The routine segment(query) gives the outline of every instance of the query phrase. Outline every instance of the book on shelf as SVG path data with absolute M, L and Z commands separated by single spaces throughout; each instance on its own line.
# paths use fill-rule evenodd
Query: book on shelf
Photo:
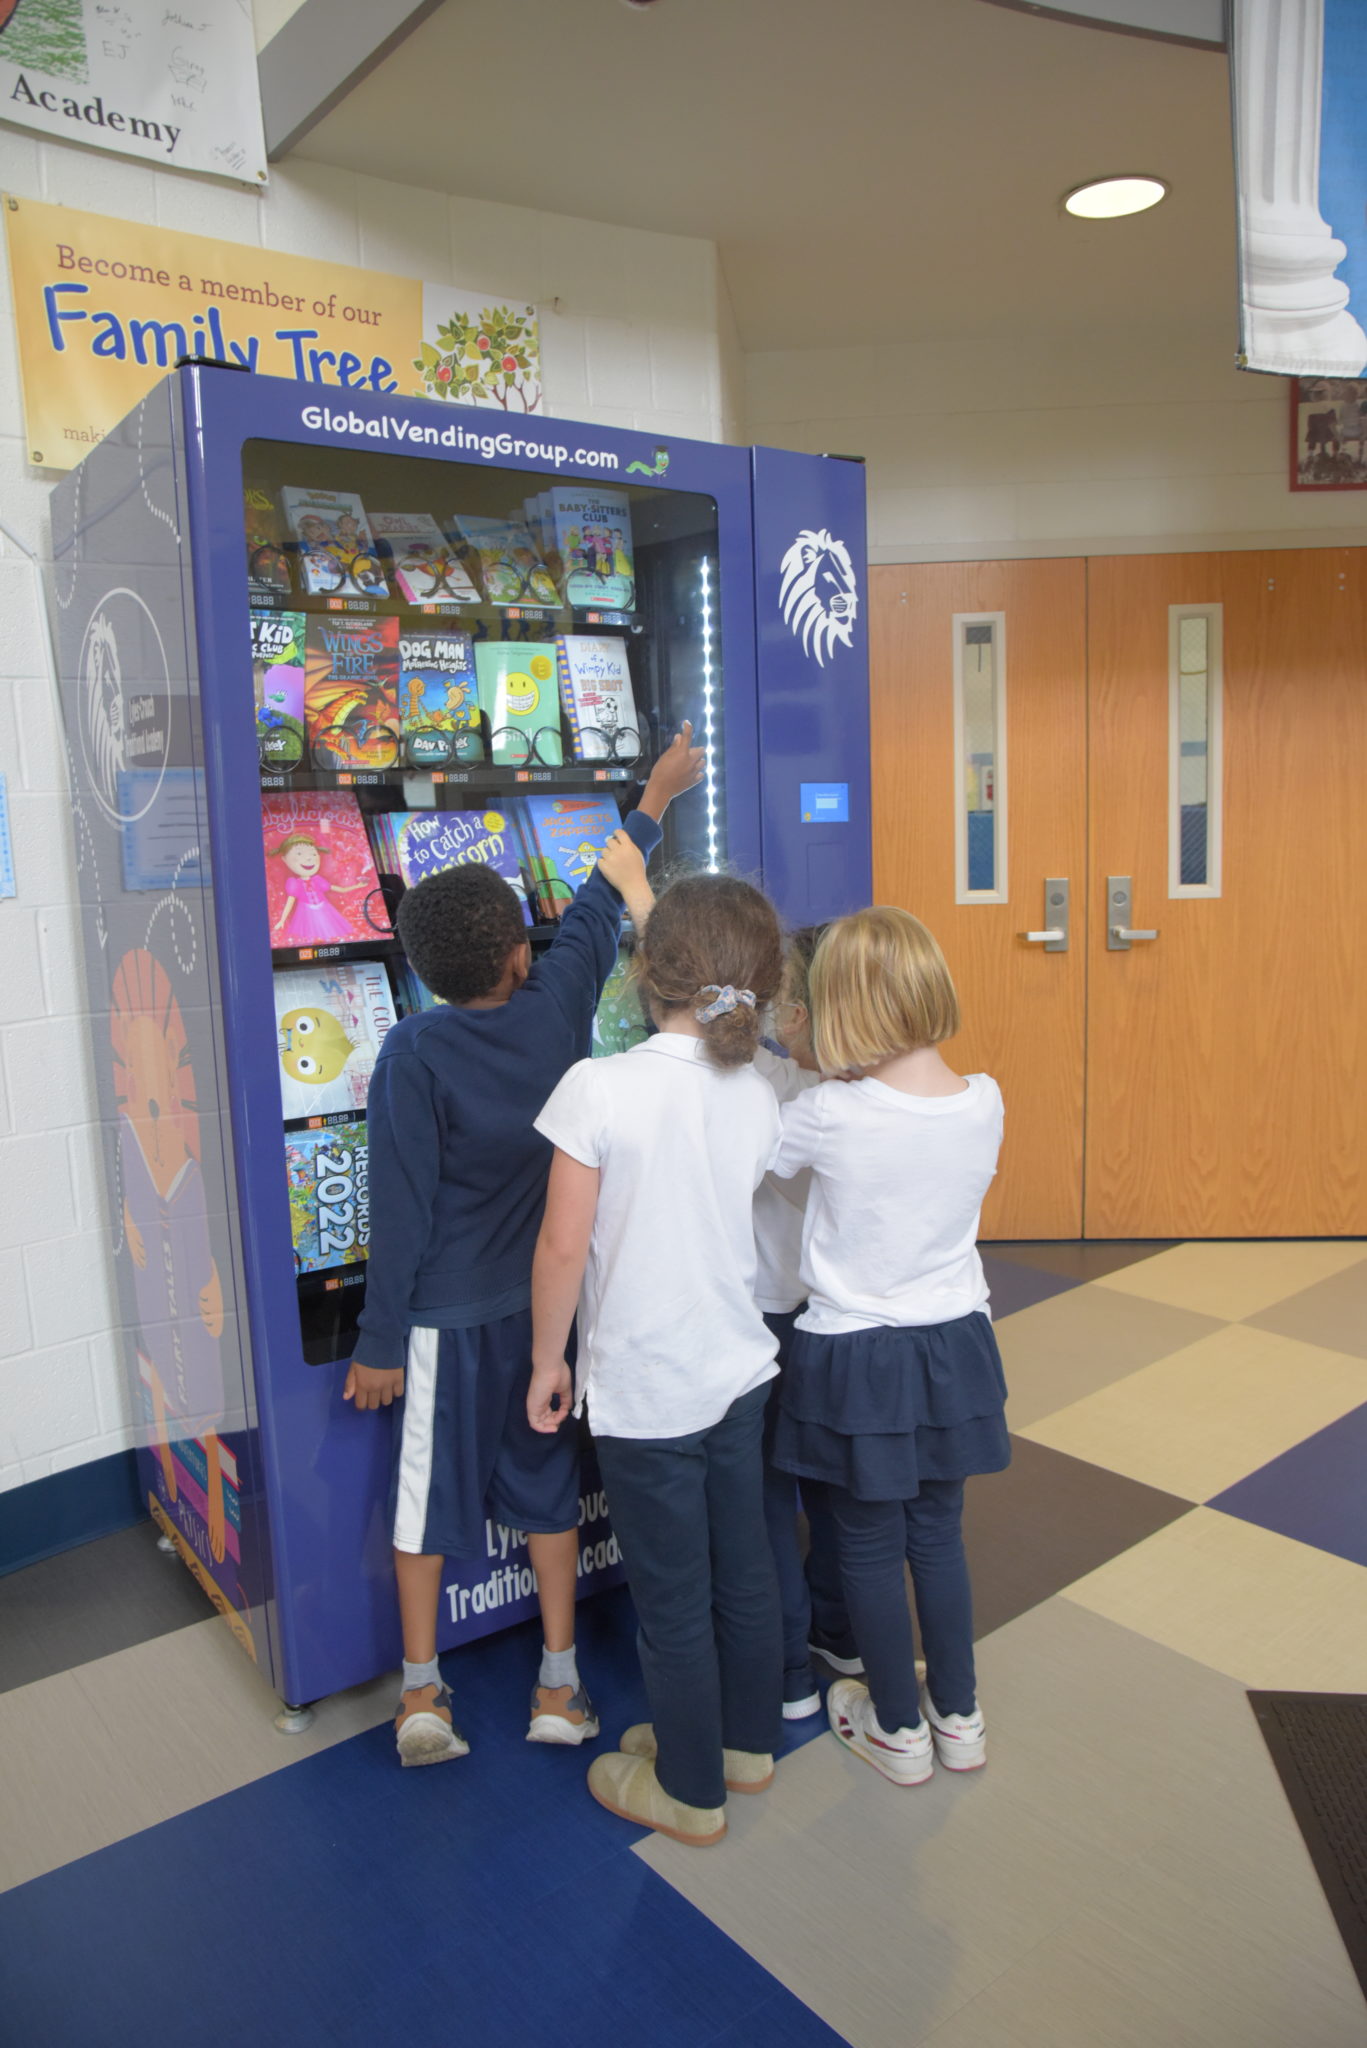
M 632 975 L 630 957 L 623 949 L 609 975 L 595 1013 L 592 1029 L 591 1057 L 605 1057 L 629 1050 L 649 1036 L 638 988 Z
M 364 1110 L 371 1075 L 383 1038 L 397 1017 L 383 961 L 341 961 L 277 971 L 273 978 L 283 1119 L 289 1120 Z
M 244 524 L 251 600 L 270 602 L 291 595 L 293 586 L 284 522 L 273 491 L 264 484 L 249 481 L 244 484 Z
M 345 769 L 383 769 L 397 763 L 399 747 L 399 619 L 366 615 L 316 614 L 307 619 L 304 703 L 307 735 L 313 759 L 321 765 Z
M 635 577 L 630 498 L 622 489 L 584 485 L 552 486 L 546 496 L 550 502 L 543 516 L 547 525 L 548 558 L 569 606 L 631 612 L 635 605 Z
M 532 536 L 523 519 L 502 520 L 457 513 L 452 520 L 452 533 L 477 556 L 484 597 L 493 605 L 559 608 L 560 600 L 556 585 L 538 552 Z
M 309 594 L 387 598 L 390 592 L 365 510 L 357 494 L 284 485 L 281 495 L 289 530 L 297 547 L 301 588 Z
M 368 1258 L 369 1219 L 367 1127 L 364 1117 L 316 1130 L 285 1133 L 284 1144 L 295 1264 L 297 1273 L 330 1270 L 355 1264 Z
M 578 760 L 633 759 L 639 752 L 641 742 L 625 639 L 562 634 L 556 641 L 559 688 L 562 708 L 570 728 L 575 756 Z
M 412 887 L 433 874 L 467 863 L 487 866 L 504 879 L 518 896 L 526 923 L 533 920 L 522 875 L 519 832 L 508 809 L 487 807 L 476 810 L 429 810 L 376 812 L 371 822 L 381 866 Z
M 401 1013 L 406 1016 L 442 1006 L 444 999 L 437 996 L 427 987 L 407 960 L 396 962 L 393 977 L 396 997 Z
M 532 898 L 543 920 L 558 919 L 581 885 L 590 877 L 609 838 L 622 824 L 616 802 L 596 797 L 533 795 L 522 800 L 522 823 Z
M 480 762 L 484 757 L 477 678 L 471 634 L 453 628 L 420 633 L 401 633 L 399 643 L 400 714 L 407 758 L 414 767 L 441 768 L 451 761 Z
M 480 707 L 489 723 L 492 759 L 495 764 L 519 766 L 533 760 L 544 766 L 563 763 L 559 700 L 556 687 L 556 647 L 550 642 L 481 641 L 474 648 Z
M 392 928 L 356 795 L 343 790 L 316 792 L 267 792 L 262 795 L 262 821 L 272 947 L 292 948 L 389 939 Z
M 368 516 L 380 555 L 403 598 L 414 604 L 443 602 L 478 603 L 480 594 L 464 565 L 430 514 L 374 511 Z
M 251 611 L 251 643 L 259 757 L 263 768 L 289 771 L 303 762 L 306 746 L 304 711 L 305 651 L 305 616 L 298 611 L 257 608 Z

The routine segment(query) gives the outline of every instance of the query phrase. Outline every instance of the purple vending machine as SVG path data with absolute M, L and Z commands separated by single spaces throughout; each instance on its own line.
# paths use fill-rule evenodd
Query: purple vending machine
M 665 856 L 759 875 L 794 924 L 867 902 L 870 888 L 862 469 L 845 462 L 535 420 L 510 429 L 477 409 L 188 367 L 165 379 L 54 494 L 50 604 L 61 674 L 114 1259 L 147 1508 L 284 1701 L 296 1707 L 391 1668 L 400 1651 L 386 1519 L 390 1416 L 353 1413 L 340 1397 L 364 1295 L 368 1233 L 365 1091 L 378 1047 L 394 1019 L 431 1000 L 407 966 L 392 925 L 404 887 L 460 859 L 492 862 L 522 892 L 533 946 L 543 942 L 663 743 L 686 717 L 708 750 L 705 785 L 667 814 Z M 484 1558 L 449 1562 L 442 1586 L 442 1648 L 492 1632 L 535 1611 L 524 1539 L 489 1525 Z M 596 1481 L 585 1480 L 580 1590 L 615 1584 L 622 1572 Z M 644 1032 L 620 962 L 598 1010 L 593 1051 L 616 1052 Z

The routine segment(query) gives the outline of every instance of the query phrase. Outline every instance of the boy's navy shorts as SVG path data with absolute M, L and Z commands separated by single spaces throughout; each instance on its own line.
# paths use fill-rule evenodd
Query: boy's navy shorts
M 533 1432 L 525 1413 L 531 1374 L 531 1315 L 526 1309 L 484 1325 L 458 1329 L 414 1328 L 410 1334 L 403 1401 L 395 1406 L 390 1504 L 394 1548 L 413 1554 L 471 1557 L 485 1553 L 485 1518 L 525 1533 L 558 1533 L 578 1526 L 580 1467 L 578 1428 L 569 1418 L 554 1435 Z

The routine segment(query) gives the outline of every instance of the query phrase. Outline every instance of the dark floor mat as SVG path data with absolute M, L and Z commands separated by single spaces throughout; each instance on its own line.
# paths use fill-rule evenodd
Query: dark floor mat
M 1367 1699 L 1366 1695 L 1254 1691 L 1249 1699 L 1360 1983 L 1367 1996 Z

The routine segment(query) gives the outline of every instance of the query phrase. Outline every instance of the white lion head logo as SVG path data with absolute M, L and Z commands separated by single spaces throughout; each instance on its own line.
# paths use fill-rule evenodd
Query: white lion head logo
M 838 642 L 851 647 L 859 601 L 853 564 L 846 545 L 829 534 L 828 530 L 800 532 L 782 559 L 780 601 L 784 619 L 807 653 L 813 653 L 821 666 Z

